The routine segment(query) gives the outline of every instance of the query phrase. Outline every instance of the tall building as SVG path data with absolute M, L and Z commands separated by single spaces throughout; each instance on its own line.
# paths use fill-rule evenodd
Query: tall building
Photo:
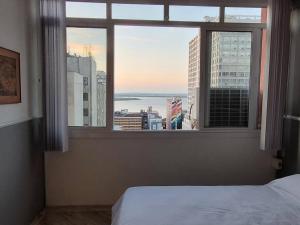
M 67 84 L 68 92 L 68 125 L 71 126 L 83 126 L 83 76 L 80 74 L 76 72 L 67 72 L 67 80 L 68 86 Z
M 96 71 L 97 66 L 95 61 L 92 56 L 83 57 L 75 55 L 68 54 L 67 59 L 67 70 L 69 75 L 74 74 L 80 74 L 82 77 L 82 96 L 81 100 L 77 96 L 77 101 L 84 101 L 83 102 L 83 107 L 82 111 L 83 117 L 83 123 L 77 126 L 105 126 L 106 116 L 106 76 L 105 72 L 101 71 Z
M 210 70 L 210 88 L 231 88 L 239 89 L 237 88 L 248 89 L 249 87 L 250 70 L 251 48 L 251 32 L 212 32 L 211 39 L 211 55 L 210 59 L 211 63 Z
M 191 120 L 196 120 L 198 119 L 199 99 L 200 77 L 200 41 L 201 43 L 200 36 L 200 31 L 199 29 L 199 34 L 192 40 L 189 43 L 189 54 L 188 75 L 188 113 Z
M 183 118 L 182 107 L 182 99 L 179 97 L 172 97 L 174 98 L 167 99 L 167 110 L 166 125 L 166 129 L 169 130 L 173 130 L 182 129 L 182 122 Z

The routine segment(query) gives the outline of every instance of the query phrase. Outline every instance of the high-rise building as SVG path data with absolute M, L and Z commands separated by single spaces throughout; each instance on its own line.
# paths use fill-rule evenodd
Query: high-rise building
M 182 111 L 182 99 L 179 97 L 175 97 L 167 99 L 167 110 L 166 125 L 166 129 L 169 130 L 173 130 L 182 129 L 183 114 Z
M 193 120 L 197 120 L 198 118 L 198 114 L 197 116 L 199 105 L 199 99 L 200 77 L 200 41 L 201 43 L 200 36 L 200 31 L 199 29 L 199 34 L 192 40 L 189 43 L 189 55 L 188 76 L 188 113 L 192 121 Z
M 249 87 L 250 68 L 251 50 L 251 32 L 212 32 L 211 37 L 211 55 L 210 59 L 211 63 L 210 70 L 210 88 L 231 88 L 239 89 L 237 88 L 248 89 Z
M 188 104 L 187 113 L 186 113 L 183 121 L 183 125 L 182 129 L 186 130 L 197 129 L 198 127 L 198 123 L 199 101 L 200 79 L 200 51 L 201 41 L 200 28 L 199 30 L 199 34 L 189 42 L 189 53 L 188 76 L 188 96 L 187 101 L 188 99 Z
M 68 125 L 71 126 L 83 126 L 83 76 L 80 74 L 76 72 L 67 72 L 67 79 L 68 87 L 67 85 L 68 93 Z
M 105 72 L 101 71 L 96 71 L 97 66 L 96 62 L 92 56 L 83 57 L 75 55 L 68 54 L 67 59 L 67 64 L 68 78 L 73 74 L 78 74 L 82 76 L 82 95 L 81 100 L 77 97 L 77 101 L 82 101 L 83 107 L 81 111 L 83 115 L 83 123 L 77 126 L 105 126 L 106 118 L 106 76 Z

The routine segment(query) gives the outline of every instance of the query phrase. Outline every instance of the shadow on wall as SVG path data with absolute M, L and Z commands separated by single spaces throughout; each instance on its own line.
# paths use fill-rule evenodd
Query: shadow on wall
M 300 86 L 300 66 L 299 62 L 300 58 L 300 8 L 293 10 L 291 18 L 291 44 L 290 57 L 289 80 L 287 98 L 286 114 L 291 115 L 296 117 L 300 117 L 300 94 L 299 90 Z M 284 124 L 284 135 L 283 139 L 284 147 L 284 153 L 283 170 L 279 172 L 279 176 L 283 176 L 290 175 L 296 173 L 300 173 L 300 121 L 295 120 L 285 119 Z

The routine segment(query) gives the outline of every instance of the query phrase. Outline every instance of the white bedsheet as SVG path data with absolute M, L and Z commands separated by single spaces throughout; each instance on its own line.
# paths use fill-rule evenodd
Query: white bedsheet
M 292 195 L 283 188 L 270 183 L 262 186 L 209 186 L 147 187 L 137 187 L 128 189 L 113 208 L 113 220 L 112 225 L 216 225 L 220 224 L 225 225 L 300 225 L 300 199 Z

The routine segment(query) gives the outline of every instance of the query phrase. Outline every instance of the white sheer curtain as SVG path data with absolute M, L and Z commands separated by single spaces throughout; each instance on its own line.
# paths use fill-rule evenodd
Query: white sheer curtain
M 41 0 L 41 9 L 43 29 L 43 51 L 44 69 L 45 109 L 46 131 L 46 151 L 68 151 L 68 138 L 67 115 L 68 111 L 67 100 L 67 88 L 66 67 L 65 26 L 65 4 L 64 0 Z
M 271 151 L 275 154 L 282 148 L 283 120 L 284 113 L 288 73 L 289 57 L 290 33 L 290 18 L 292 6 L 290 0 L 269 0 L 269 20 L 268 45 L 269 49 L 265 85 L 263 103 L 261 138 L 261 149 Z

